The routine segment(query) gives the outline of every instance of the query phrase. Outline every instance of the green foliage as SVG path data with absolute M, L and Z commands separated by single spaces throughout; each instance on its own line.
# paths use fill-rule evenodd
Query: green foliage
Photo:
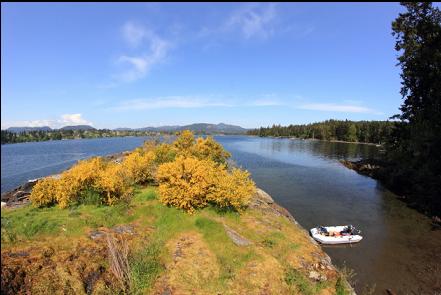
M 309 280 L 299 271 L 293 268 L 289 268 L 286 270 L 285 277 L 285 282 L 296 291 L 301 294 L 308 295 L 318 294 L 321 289 L 325 287 L 326 286 L 322 283 L 314 283 Z
M 88 188 L 80 193 L 79 203 L 81 204 L 88 205 L 101 205 L 102 203 L 102 199 L 99 193 L 95 190 L 91 188 Z
M 407 11 L 400 13 L 392 25 L 393 34 L 396 38 L 395 48 L 400 55 L 398 59 L 401 70 L 402 85 L 401 92 L 404 101 L 400 108 L 401 113 L 393 117 L 399 119 L 386 147 L 386 155 L 390 165 L 382 171 L 384 178 L 390 186 L 402 194 L 409 196 L 412 201 L 438 215 L 441 210 L 441 80 L 441 11 L 429 2 L 407 2 L 402 4 Z
M 72 139 L 91 138 L 114 137 L 137 136 L 151 136 L 156 134 L 155 132 L 134 130 L 126 130 L 122 131 L 105 129 L 95 130 L 57 130 L 45 131 L 41 130 L 37 131 L 27 131 L 19 133 L 12 132 L 5 130 L 1 130 L 1 144 L 13 143 L 28 142 L 33 142 L 53 140 Z
M 336 140 L 354 142 L 372 143 L 381 144 L 385 142 L 391 133 L 394 126 L 394 122 L 384 121 L 352 121 L 328 120 L 323 122 L 304 125 L 292 125 L 286 126 L 274 125 L 271 127 L 263 127 L 249 131 L 248 134 L 252 135 L 265 136 L 287 137 L 308 138 L 324 140 Z

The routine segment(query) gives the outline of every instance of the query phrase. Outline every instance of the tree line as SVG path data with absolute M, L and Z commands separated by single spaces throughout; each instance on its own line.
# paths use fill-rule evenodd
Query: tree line
M 386 121 L 360 121 L 338 120 L 325 120 L 327 121 L 309 124 L 283 126 L 279 125 L 274 125 L 270 127 L 263 127 L 251 130 L 247 133 L 250 135 L 255 135 L 263 137 L 269 136 L 282 137 L 293 137 L 305 139 L 334 140 L 352 142 L 357 142 L 381 144 L 385 142 L 389 138 L 394 127 L 394 122 Z
M 145 136 L 156 135 L 157 132 L 148 131 L 132 130 L 125 130 L 121 131 L 117 130 L 100 129 L 98 130 L 57 130 L 45 131 L 41 130 L 37 131 L 29 131 L 18 133 L 12 132 L 5 130 L 1 130 L 1 144 L 42 141 L 54 140 L 71 139 L 91 138 L 112 137 L 137 136 Z

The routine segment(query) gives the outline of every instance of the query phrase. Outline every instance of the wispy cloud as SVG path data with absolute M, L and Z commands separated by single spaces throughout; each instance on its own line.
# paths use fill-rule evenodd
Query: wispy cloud
M 123 37 L 129 45 L 134 46 L 134 47 L 139 46 L 141 42 L 147 35 L 147 31 L 141 26 L 134 24 L 136 23 L 130 22 L 128 22 L 123 25 L 122 30 Z
M 293 109 L 325 112 L 356 113 L 362 113 L 379 115 L 384 114 L 373 109 L 364 106 L 359 103 L 346 103 L 342 104 L 336 103 L 303 103 L 298 101 L 286 100 L 281 100 L 276 94 L 266 94 L 253 98 L 241 98 L 233 96 L 213 95 L 177 96 L 172 96 L 145 98 L 126 100 L 110 107 L 109 110 L 116 111 L 145 110 L 175 108 L 183 109 L 200 108 L 227 107 L 281 107 Z
M 247 40 L 250 39 L 267 39 L 277 32 L 277 14 L 276 4 L 272 3 L 246 3 L 231 11 L 224 19 L 220 20 L 217 26 L 203 26 L 200 31 L 196 35 L 200 38 L 210 38 L 211 40 L 206 47 L 218 46 L 219 44 L 212 39 L 222 39 L 222 38 L 232 34 L 237 34 Z
M 238 29 L 246 39 L 256 37 L 266 39 L 274 33 L 273 21 L 275 20 L 277 13 L 276 8 L 276 4 L 272 3 L 266 4 L 248 4 L 234 11 L 227 20 L 224 25 L 224 30 L 229 30 Z
M 335 112 L 352 113 L 362 113 L 377 114 L 381 114 L 381 113 L 377 111 L 363 106 L 351 104 L 347 104 L 325 103 L 306 103 L 308 104 L 303 104 L 298 106 L 297 108 L 299 109 L 319 111 Z
M 141 48 L 140 53 L 136 55 L 122 55 L 117 59 L 116 63 L 124 68 L 124 70 L 118 74 L 114 75 L 114 79 L 118 82 L 132 82 L 143 78 L 151 71 L 153 67 L 161 63 L 166 59 L 170 49 L 172 47 L 172 43 L 156 34 L 154 31 L 148 28 L 132 22 L 128 22 L 123 25 L 122 30 L 123 36 L 126 42 L 132 47 Z M 109 85 L 114 85 L 114 83 L 110 83 Z
M 83 118 L 81 113 L 75 114 L 65 114 L 61 115 L 59 119 L 50 119 L 30 120 L 16 121 L 8 123 L 2 124 L 2 128 L 15 127 L 37 127 L 48 126 L 52 128 L 59 128 L 64 126 L 73 125 L 89 125 L 93 126 L 93 123 Z
M 145 110 L 156 109 L 177 108 L 186 109 L 195 108 L 222 107 L 254 107 L 277 106 L 281 105 L 281 102 L 275 98 L 265 95 L 260 98 L 254 99 L 240 99 L 229 97 L 207 95 L 209 96 L 173 96 L 137 99 L 129 100 L 124 101 L 110 108 L 110 110 L 120 111 L 135 110 Z
M 192 108 L 215 107 L 229 107 L 233 105 L 220 101 L 222 100 L 204 98 L 189 96 L 169 96 L 167 97 L 160 97 L 145 99 L 137 99 L 125 101 L 116 106 L 111 108 L 113 110 L 125 111 L 126 110 L 144 110 L 153 109 L 176 108 Z

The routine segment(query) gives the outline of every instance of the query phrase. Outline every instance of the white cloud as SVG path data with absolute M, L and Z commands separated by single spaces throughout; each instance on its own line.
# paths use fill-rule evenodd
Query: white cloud
M 171 47 L 171 43 L 156 34 L 151 30 L 145 27 L 136 24 L 132 22 L 128 22 L 122 27 L 123 36 L 128 44 L 134 47 L 143 47 L 143 51 L 136 55 L 121 55 L 117 60 L 117 64 L 118 64 L 126 68 L 121 72 L 113 77 L 119 82 L 132 82 L 145 77 L 151 70 L 154 66 L 164 61 L 166 58 Z M 115 86 L 112 82 L 110 85 Z
M 152 109 L 175 108 L 191 108 L 216 107 L 230 107 L 234 105 L 226 103 L 221 100 L 214 99 L 210 99 L 188 96 L 170 96 L 166 97 L 163 97 L 147 99 L 141 99 L 129 100 L 122 103 L 110 109 L 115 110 L 123 111 L 128 110 L 145 110 Z
M 30 120 L 16 121 L 9 123 L 2 124 L 2 128 L 15 127 L 37 127 L 48 126 L 52 128 L 59 128 L 64 126 L 75 125 L 89 125 L 93 126 L 93 123 L 83 118 L 82 114 L 65 114 L 61 115 L 59 119 L 52 119 Z
M 256 37 L 265 39 L 272 35 L 274 32 L 273 22 L 276 16 L 276 8 L 274 3 L 270 3 L 268 4 L 250 4 L 240 8 L 234 11 L 227 20 L 224 25 L 224 29 L 229 30 L 235 29 L 239 29 L 245 38 L 250 39 L 248 38 Z
M 365 107 L 357 105 L 344 104 L 326 103 L 307 103 L 309 104 L 304 104 L 297 107 L 299 109 L 309 110 L 322 111 L 334 112 L 355 113 L 361 113 L 380 114 L 382 114 L 372 109 Z
M 76 114 L 65 114 L 61 116 L 61 120 L 59 120 L 60 125 L 61 124 L 68 125 L 93 125 L 91 122 L 83 118 L 82 119 L 82 114 L 78 113 Z
M 277 106 L 283 105 L 274 95 L 264 95 L 260 98 L 254 99 L 235 99 L 232 97 L 228 97 L 217 95 L 208 95 L 206 96 L 173 96 L 149 98 L 126 100 L 115 106 L 108 108 L 111 110 L 121 111 L 134 110 L 147 110 L 154 109 L 177 108 L 195 108 L 218 107 L 254 107 Z

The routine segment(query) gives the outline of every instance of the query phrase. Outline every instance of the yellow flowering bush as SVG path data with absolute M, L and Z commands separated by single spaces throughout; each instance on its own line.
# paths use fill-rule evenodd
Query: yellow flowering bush
M 164 204 L 183 209 L 191 213 L 196 209 L 205 207 L 209 202 L 220 207 L 231 207 L 237 210 L 241 210 L 248 205 L 250 199 L 255 190 L 254 184 L 250 178 L 248 172 L 235 169 L 231 174 L 226 170 L 226 166 L 222 164 L 220 165 L 211 160 L 202 160 L 192 157 L 178 156 L 174 162 L 166 163 L 159 166 L 157 173 L 157 179 L 159 186 L 160 201 Z
M 177 151 L 176 150 L 173 146 L 169 144 L 164 143 L 159 145 L 154 149 L 155 157 L 155 161 L 157 164 L 161 164 L 173 161 L 175 159 Z
M 51 177 L 47 177 L 38 181 L 33 188 L 29 198 L 34 206 L 41 207 L 49 206 L 54 204 L 57 200 L 57 193 L 59 188 L 57 179 Z
M 222 208 L 231 207 L 238 211 L 243 210 L 249 203 L 256 190 L 255 183 L 251 180 L 249 172 L 234 168 L 231 173 L 219 166 L 216 176 L 216 185 L 211 188 L 210 192 L 207 196 L 208 201 L 217 205 L 217 206 Z
M 109 162 L 104 169 L 98 172 L 98 177 L 93 187 L 100 193 L 103 198 L 103 203 L 108 205 L 112 205 L 121 200 L 125 200 L 129 198 L 132 194 L 131 182 L 124 165 L 116 163 Z
M 189 156 L 191 155 L 193 151 L 193 147 L 195 143 L 194 133 L 188 130 L 183 130 L 179 135 L 175 141 L 173 142 L 173 146 L 176 150 L 178 155 Z
M 198 138 L 193 148 L 193 155 L 200 159 L 209 159 L 217 163 L 226 163 L 226 160 L 232 155 L 224 149 L 222 145 L 217 142 L 210 136 L 204 138 L 200 137 Z
M 125 157 L 122 163 L 123 167 L 126 171 L 127 175 L 133 183 L 139 184 L 143 184 L 154 181 L 154 176 L 156 168 L 155 157 L 155 153 L 152 151 L 145 152 L 140 150 L 136 150 Z
M 82 201 L 83 193 L 92 191 L 99 193 L 101 199 L 100 203 L 111 205 L 118 200 L 125 199 L 131 195 L 130 179 L 124 165 L 106 161 L 99 157 L 95 157 L 88 160 L 80 161 L 70 169 L 62 173 L 59 179 L 51 178 L 46 178 L 38 182 L 34 187 L 31 193 L 30 199 L 34 206 L 40 207 L 52 205 L 56 203 L 63 209 L 74 203 Z
M 207 204 L 206 196 L 212 183 L 211 180 L 215 172 L 215 168 L 212 162 L 200 160 L 190 157 L 178 156 L 175 161 L 160 165 L 157 172 L 157 179 L 159 186 L 160 201 L 164 204 L 173 206 L 191 212 L 195 209 L 205 207 Z
M 33 204 L 38 207 L 49 206 L 56 203 L 63 208 L 75 203 L 96 203 L 112 205 L 121 200 L 128 199 L 132 194 L 132 185 L 151 183 L 156 181 L 159 185 L 160 201 L 164 204 L 183 209 L 189 212 L 213 204 L 219 207 L 230 207 L 239 211 L 246 207 L 255 191 L 255 185 L 248 172 L 239 169 L 227 170 L 226 161 L 231 155 L 217 142 L 212 137 L 200 138 L 196 139 L 191 131 L 186 130 L 181 132 L 172 144 L 165 143 L 159 144 L 154 141 L 146 141 L 143 146 L 126 155 L 121 164 L 105 160 L 99 156 L 86 160 L 80 161 L 70 169 L 62 173 L 60 179 L 48 178 L 39 181 L 35 186 L 30 197 Z

